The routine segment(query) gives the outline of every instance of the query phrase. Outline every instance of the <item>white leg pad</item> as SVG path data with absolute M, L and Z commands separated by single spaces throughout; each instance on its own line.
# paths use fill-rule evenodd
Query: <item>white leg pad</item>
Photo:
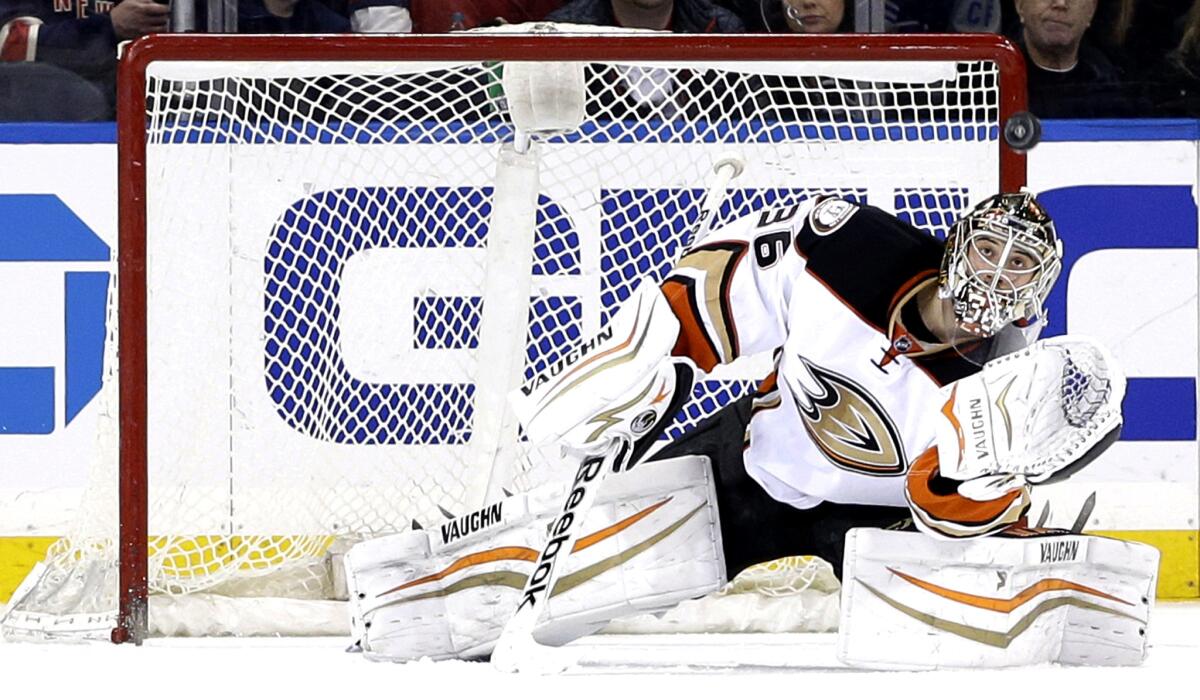
M 1138 665 L 1145 659 L 1160 553 L 1148 545 L 1086 535 L 998 536 L 966 541 L 936 540 L 920 533 L 857 529 L 848 534 L 845 554 L 838 656 L 845 663 L 858 667 L 893 669 L 921 669 L 955 667 L 1007 667 L 1052 662 L 1075 665 Z
M 560 487 L 513 497 L 429 529 L 376 539 L 354 546 L 345 558 L 354 636 L 367 656 L 372 659 L 401 661 L 422 658 L 477 658 L 489 654 L 505 622 L 515 611 L 523 585 L 546 538 L 546 529 L 564 497 Z M 580 541 L 570 557 L 535 635 L 542 644 L 562 644 L 596 630 L 614 617 L 663 610 L 685 600 L 710 593 L 723 585 L 724 567 L 713 481 L 707 457 L 685 457 L 646 464 L 609 477 L 585 521 Z

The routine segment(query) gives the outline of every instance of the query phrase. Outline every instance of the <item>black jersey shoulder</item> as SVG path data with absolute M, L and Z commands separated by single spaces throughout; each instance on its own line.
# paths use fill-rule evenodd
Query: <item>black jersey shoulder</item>
M 1014 324 L 1009 324 L 996 335 L 973 342 L 961 344 L 934 354 L 912 358 L 913 362 L 924 369 L 941 387 L 977 372 L 989 361 L 998 357 L 1027 347 L 1031 340 L 1025 336 L 1024 332 Z
M 817 203 L 797 228 L 793 243 L 798 253 L 806 259 L 806 269 L 859 315 L 882 330 L 887 328 L 890 306 L 899 291 L 917 279 L 935 274 L 940 265 L 944 244 L 932 236 L 876 207 L 856 204 L 835 198 L 826 198 Z

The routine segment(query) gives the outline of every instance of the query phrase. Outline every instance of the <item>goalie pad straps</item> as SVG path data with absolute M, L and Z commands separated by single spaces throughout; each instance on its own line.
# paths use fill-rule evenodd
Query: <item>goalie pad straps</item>
M 479 658 L 490 653 L 504 625 L 514 611 L 563 494 L 558 486 L 506 499 L 433 528 L 368 541 L 352 548 L 345 558 L 354 636 L 368 658 L 401 661 L 422 658 Z M 609 476 L 584 522 L 582 533 L 549 600 L 534 636 L 540 643 L 558 645 L 595 631 L 616 616 L 665 610 L 682 600 L 713 592 L 723 583 L 724 567 L 713 481 L 707 457 L 685 457 L 648 464 L 637 470 Z
M 932 539 L 918 533 L 856 528 L 847 537 L 838 646 L 839 659 L 852 666 L 887 669 L 971 668 L 1016 666 L 1052 662 L 1076 665 L 1137 665 L 1145 659 L 1159 560 L 1159 551 L 1148 545 L 1092 536 L 1035 534 L 1024 537 L 997 536 L 978 540 L 949 542 Z

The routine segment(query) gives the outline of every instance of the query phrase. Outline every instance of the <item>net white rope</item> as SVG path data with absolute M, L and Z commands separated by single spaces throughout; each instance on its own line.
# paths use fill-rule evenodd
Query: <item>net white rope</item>
M 480 345 L 485 248 L 502 233 L 490 230 L 498 147 L 513 138 L 497 62 L 158 60 L 147 68 L 147 212 L 151 591 L 175 595 L 206 592 L 326 598 L 333 588 L 325 554 L 330 546 L 430 523 L 481 504 L 488 494 L 527 489 L 556 475 L 520 470 L 502 484 L 468 468 L 476 378 L 489 370 L 487 348 Z M 638 284 L 660 281 L 689 242 L 715 159 L 733 147 L 747 162 L 714 225 L 826 192 L 882 206 L 939 236 L 971 200 L 998 189 L 999 75 L 995 62 L 704 61 L 700 60 L 595 62 L 586 64 L 587 115 L 580 129 L 542 139 L 533 259 L 522 273 L 532 275 L 526 347 L 525 378 L 554 362 L 579 339 L 595 333 Z M 48 580 L 16 607 L 25 614 L 107 613 L 115 604 L 115 413 L 111 408 L 82 521 L 51 553 Z M 744 361 L 701 382 L 669 433 L 674 437 L 753 386 L 766 364 Z M 116 384 L 110 374 L 105 389 L 111 407 Z

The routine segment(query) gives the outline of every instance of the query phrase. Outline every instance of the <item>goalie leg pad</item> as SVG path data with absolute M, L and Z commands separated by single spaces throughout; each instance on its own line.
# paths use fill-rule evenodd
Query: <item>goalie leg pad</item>
M 1086 535 L 999 536 L 967 541 L 940 541 L 919 533 L 856 529 L 847 535 L 838 648 L 839 659 L 852 666 L 887 669 L 924 669 L 950 667 L 1005 667 L 1051 662 L 1075 665 L 1138 665 L 1146 658 L 1150 611 L 1154 601 L 1159 552 L 1148 545 Z
M 507 499 L 433 528 L 376 539 L 354 546 L 345 558 L 354 636 L 368 659 L 403 661 L 421 658 L 479 658 L 489 654 L 504 624 L 515 610 L 524 584 L 543 545 L 553 516 L 564 495 L 553 487 Z M 664 610 L 683 600 L 708 594 L 723 585 L 724 567 L 713 479 L 707 457 L 680 457 L 610 476 L 585 520 L 583 532 L 546 607 L 546 613 L 534 635 L 543 644 L 562 644 L 597 630 L 614 617 Z

